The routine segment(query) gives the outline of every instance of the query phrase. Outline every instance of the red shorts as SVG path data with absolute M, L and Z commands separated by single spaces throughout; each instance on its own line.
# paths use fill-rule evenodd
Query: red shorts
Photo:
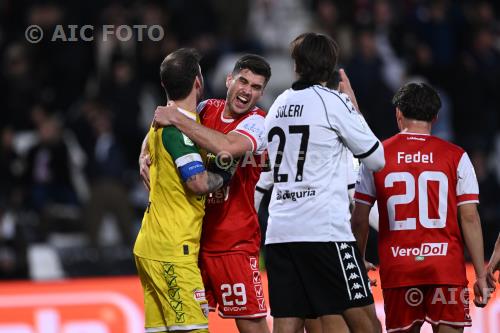
M 267 310 L 264 297 L 264 292 L 259 269 L 259 259 L 258 255 L 250 255 L 242 253 L 232 253 L 214 256 L 206 255 L 202 253 L 200 256 L 200 268 L 206 293 L 206 297 L 211 311 L 215 311 L 217 304 L 218 304 L 219 315 L 224 318 L 258 318 L 267 316 Z
M 387 332 L 392 332 L 405 331 L 415 324 L 421 325 L 425 320 L 432 325 L 438 325 L 442 324 L 454 327 L 464 327 L 471 326 L 471 318 L 469 314 L 469 295 L 468 288 L 464 286 L 440 285 L 426 285 L 420 286 L 383 289 L 384 305 L 386 317 L 386 324 Z

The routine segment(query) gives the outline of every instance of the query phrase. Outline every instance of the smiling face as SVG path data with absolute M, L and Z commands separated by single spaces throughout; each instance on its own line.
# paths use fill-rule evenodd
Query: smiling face
M 266 81 L 264 76 L 253 73 L 250 69 L 243 69 L 236 74 L 230 74 L 227 76 L 226 83 L 227 90 L 226 105 L 229 112 L 228 116 L 242 115 L 248 112 L 254 108 L 257 102 L 262 95 Z

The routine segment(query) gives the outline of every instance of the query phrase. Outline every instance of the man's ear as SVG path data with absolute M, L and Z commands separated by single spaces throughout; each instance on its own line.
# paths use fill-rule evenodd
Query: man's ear
M 202 85 L 200 78 L 197 76 L 196 76 L 194 84 L 195 86 L 195 88 L 200 89 L 201 89 Z
M 403 125 L 402 123 L 403 119 L 403 115 L 401 111 L 397 106 L 395 110 L 395 115 L 398 128 L 401 132 L 403 129 Z
M 396 107 L 395 112 L 396 119 L 399 121 L 399 120 L 403 118 L 403 115 L 401 111 L 398 107 Z
M 226 78 L 226 88 L 228 89 L 230 86 L 232 79 L 233 81 L 233 77 L 232 73 L 229 73 Z
M 437 114 L 432 120 L 432 122 L 430 123 L 435 124 L 436 120 L 437 121 L 439 117 Z

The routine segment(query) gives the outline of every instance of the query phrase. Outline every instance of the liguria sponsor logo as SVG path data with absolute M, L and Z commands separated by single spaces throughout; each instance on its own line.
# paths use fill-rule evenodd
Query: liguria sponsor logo
M 307 190 L 297 191 L 291 192 L 293 191 L 286 190 L 284 191 L 278 190 L 276 194 L 276 199 L 279 200 L 288 200 L 297 201 L 297 199 L 299 199 L 307 197 L 311 197 L 316 195 L 316 191 L 312 189 L 308 188 Z

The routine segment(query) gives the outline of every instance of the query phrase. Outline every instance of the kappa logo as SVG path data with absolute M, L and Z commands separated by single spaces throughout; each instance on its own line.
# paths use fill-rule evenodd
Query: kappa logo
M 354 299 L 357 300 L 355 299 L 360 299 L 365 297 L 364 295 L 358 292 L 358 293 L 355 294 Z
M 348 248 L 349 247 L 346 243 L 343 243 L 340 245 L 340 249 L 343 250 Z
M 357 267 L 351 262 L 349 262 L 346 267 L 346 270 L 351 270 Z
M 258 264 L 257 258 L 253 257 L 250 257 L 250 266 L 252 270 L 257 270 L 258 268 L 257 262 Z
M 352 259 L 352 255 L 351 255 L 348 253 L 345 254 L 343 259 L 345 260 Z
M 357 283 L 354 283 L 351 289 L 352 290 L 356 290 L 362 288 L 362 287 L 359 283 L 355 282 Z
M 351 280 L 359 278 L 359 276 L 355 273 L 351 273 L 348 279 L 349 280 Z

